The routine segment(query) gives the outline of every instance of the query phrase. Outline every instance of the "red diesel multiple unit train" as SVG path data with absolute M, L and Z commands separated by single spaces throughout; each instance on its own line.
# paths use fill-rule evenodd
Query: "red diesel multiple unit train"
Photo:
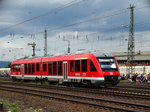
M 97 86 L 106 85 L 111 84 L 109 85 L 114 85 L 118 84 L 120 75 L 118 65 L 116 60 L 114 57 L 100 56 L 97 57 L 90 53 L 86 53 L 84 54 L 67 55 L 63 56 L 47 57 L 46 57 L 30 59 L 17 60 L 12 62 L 11 75 L 12 79 L 21 79 L 26 80 L 24 79 L 31 80 L 46 80 L 52 82 L 56 82 L 60 84 L 68 82 L 71 83 L 85 84 L 89 84 Z

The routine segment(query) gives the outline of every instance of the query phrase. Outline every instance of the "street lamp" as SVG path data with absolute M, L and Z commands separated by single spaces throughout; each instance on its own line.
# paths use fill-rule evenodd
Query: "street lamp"
M 35 56 L 35 46 L 36 46 L 35 42 L 31 43 L 28 43 L 28 45 L 31 45 L 33 49 L 32 48 L 33 52 L 32 56 Z
M 127 25 L 120 25 L 124 28 L 129 28 L 129 26 Z

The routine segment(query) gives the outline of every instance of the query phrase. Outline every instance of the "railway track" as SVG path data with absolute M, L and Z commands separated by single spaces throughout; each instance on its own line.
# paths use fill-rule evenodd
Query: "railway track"
M 21 86 L 18 88 L 22 87 L 20 88 L 24 87 L 23 88 L 29 87 L 40 90 L 42 89 L 46 89 L 46 91 L 50 90 L 56 90 L 56 94 L 58 89 L 58 93 L 69 91 L 67 92 L 74 92 L 74 94 L 79 93 L 87 94 L 87 95 L 91 94 L 93 98 L 94 95 L 114 96 L 115 96 L 119 98 L 119 97 L 121 98 L 125 98 L 129 99 L 130 98 L 131 100 L 136 99 L 143 100 L 144 102 L 146 101 L 148 102 L 150 97 L 149 94 L 147 94 L 135 93 L 134 89 L 133 92 L 124 92 L 120 91 L 120 88 L 118 92 L 117 90 L 116 92 L 116 88 L 118 90 L 118 87 L 114 87 L 113 89 L 113 87 L 108 89 L 100 89 L 78 88 L 71 87 L 61 86 L 43 85 L 29 84 L 21 82 L 17 83 L 16 82 L 12 82 L 8 81 L 9 82 L 4 81 L 0 81 L 0 85 L 3 86 L 5 85 L 10 86 L 18 86 L 16 87 Z M 131 88 L 127 88 L 127 90 L 131 90 Z M 147 110 L 150 110 L 146 108 L 146 112 L 148 112 Z M 149 103 L 146 103 L 146 105 L 149 105 Z M 144 112 L 144 109 L 141 111 Z M 128 108 L 128 106 L 125 107 Z M 129 108 L 130 112 L 132 109 L 130 110 Z M 86 96 L 85 94 L 84 96 Z M 107 105 L 109 105 L 108 103 Z M 137 108 L 136 106 L 135 108 Z M 128 94 L 130 95 L 127 95 Z
M 94 94 L 99 95 L 103 95 L 107 96 L 106 95 L 118 97 L 121 97 L 133 99 L 146 100 L 150 100 L 150 94 L 148 94 L 140 93 L 136 91 L 136 92 L 133 90 L 128 92 L 128 89 L 125 93 L 123 89 L 123 91 L 111 89 L 94 89 L 74 87 L 58 86 L 54 86 L 40 85 L 30 84 L 22 83 L 6 82 L 0 82 L 1 85 L 5 84 L 8 85 L 13 85 L 20 86 L 29 87 L 49 89 L 64 91 L 70 91 L 83 93 Z
M 129 89 L 127 90 L 131 89 L 129 90 L 133 89 L 135 90 L 138 89 L 136 90 L 140 89 L 141 90 L 137 92 L 143 91 L 142 92 L 149 90 L 150 90 L 150 83 L 143 83 L 145 84 L 141 83 L 122 83 L 124 82 L 120 83 L 116 86 L 114 87 L 110 87 L 108 88 L 115 89 L 119 89 L 117 88 L 122 89 L 120 88 L 125 89 Z M 10 82 L 13 80 L 9 77 L 0 77 L 0 81 L 4 82 L 5 81 L 10 81 Z
M 150 105 L 146 105 L 134 103 L 125 102 L 112 100 L 108 100 L 99 98 L 85 96 L 79 95 L 69 94 L 57 92 L 50 92 L 46 90 L 32 89 L 28 89 L 16 87 L 12 87 L 4 86 L 0 85 L 0 90 L 6 91 L 19 93 L 24 94 L 46 98 L 62 101 L 76 103 L 98 108 L 106 108 L 106 109 L 118 111 L 123 112 L 138 112 L 136 111 L 149 112 L 150 110 Z
M 114 90 L 127 92 L 138 93 L 146 94 L 150 94 L 150 89 L 145 89 L 147 90 L 143 89 L 135 88 L 130 88 L 126 87 L 128 88 L 124 87 L 110 87 L 106 89 L 110 90 Z
M 127 84 L 123 84 L 121 83 L 119 84 L 115 87 L 122 88 L 128 88 L 137 89 L 150 90 L 150 84 L 133 84 L 131 83 Z

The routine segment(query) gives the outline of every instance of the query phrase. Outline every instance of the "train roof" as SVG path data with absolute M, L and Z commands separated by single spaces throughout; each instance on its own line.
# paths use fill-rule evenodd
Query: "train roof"
M 55 56 L 41 57 L 36 57 L 25 59 L 20 59 L 12 62 L 12 64 L 27 63 L 32 63 L 37 62 L 35 63 L 41 62 L 41 60 L 46 62 L 47 61 L 56 61 L 67 60 L 71 60 L 84 59 L 88 59 L 94 57 L 111 57 L 113 56 L 109 56 L 105 54 L 100 54 L 86 53 L 83 53 L 79 54 L 73 54 L 65 55 Z

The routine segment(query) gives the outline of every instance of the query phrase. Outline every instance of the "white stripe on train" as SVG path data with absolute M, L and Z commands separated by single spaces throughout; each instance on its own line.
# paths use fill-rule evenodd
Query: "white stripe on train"
M 11 75 L 11 77 L 15 77 L 20 79 L 24 79 L 22 78 L 27 79 L 33 79 L 37 77 L 40 79 L 41 78 L 55 79 L 64 79 L 64 76 L 47 76 L 33 75 L 35 76 L 28 75 L 24 75 L 24 77 L 21 75 Z M 104 79 L 104 77 L 71 77 L 69 75 L 67 79 L 80 79 L 93 80 L 99 80 L 103 81 Z

